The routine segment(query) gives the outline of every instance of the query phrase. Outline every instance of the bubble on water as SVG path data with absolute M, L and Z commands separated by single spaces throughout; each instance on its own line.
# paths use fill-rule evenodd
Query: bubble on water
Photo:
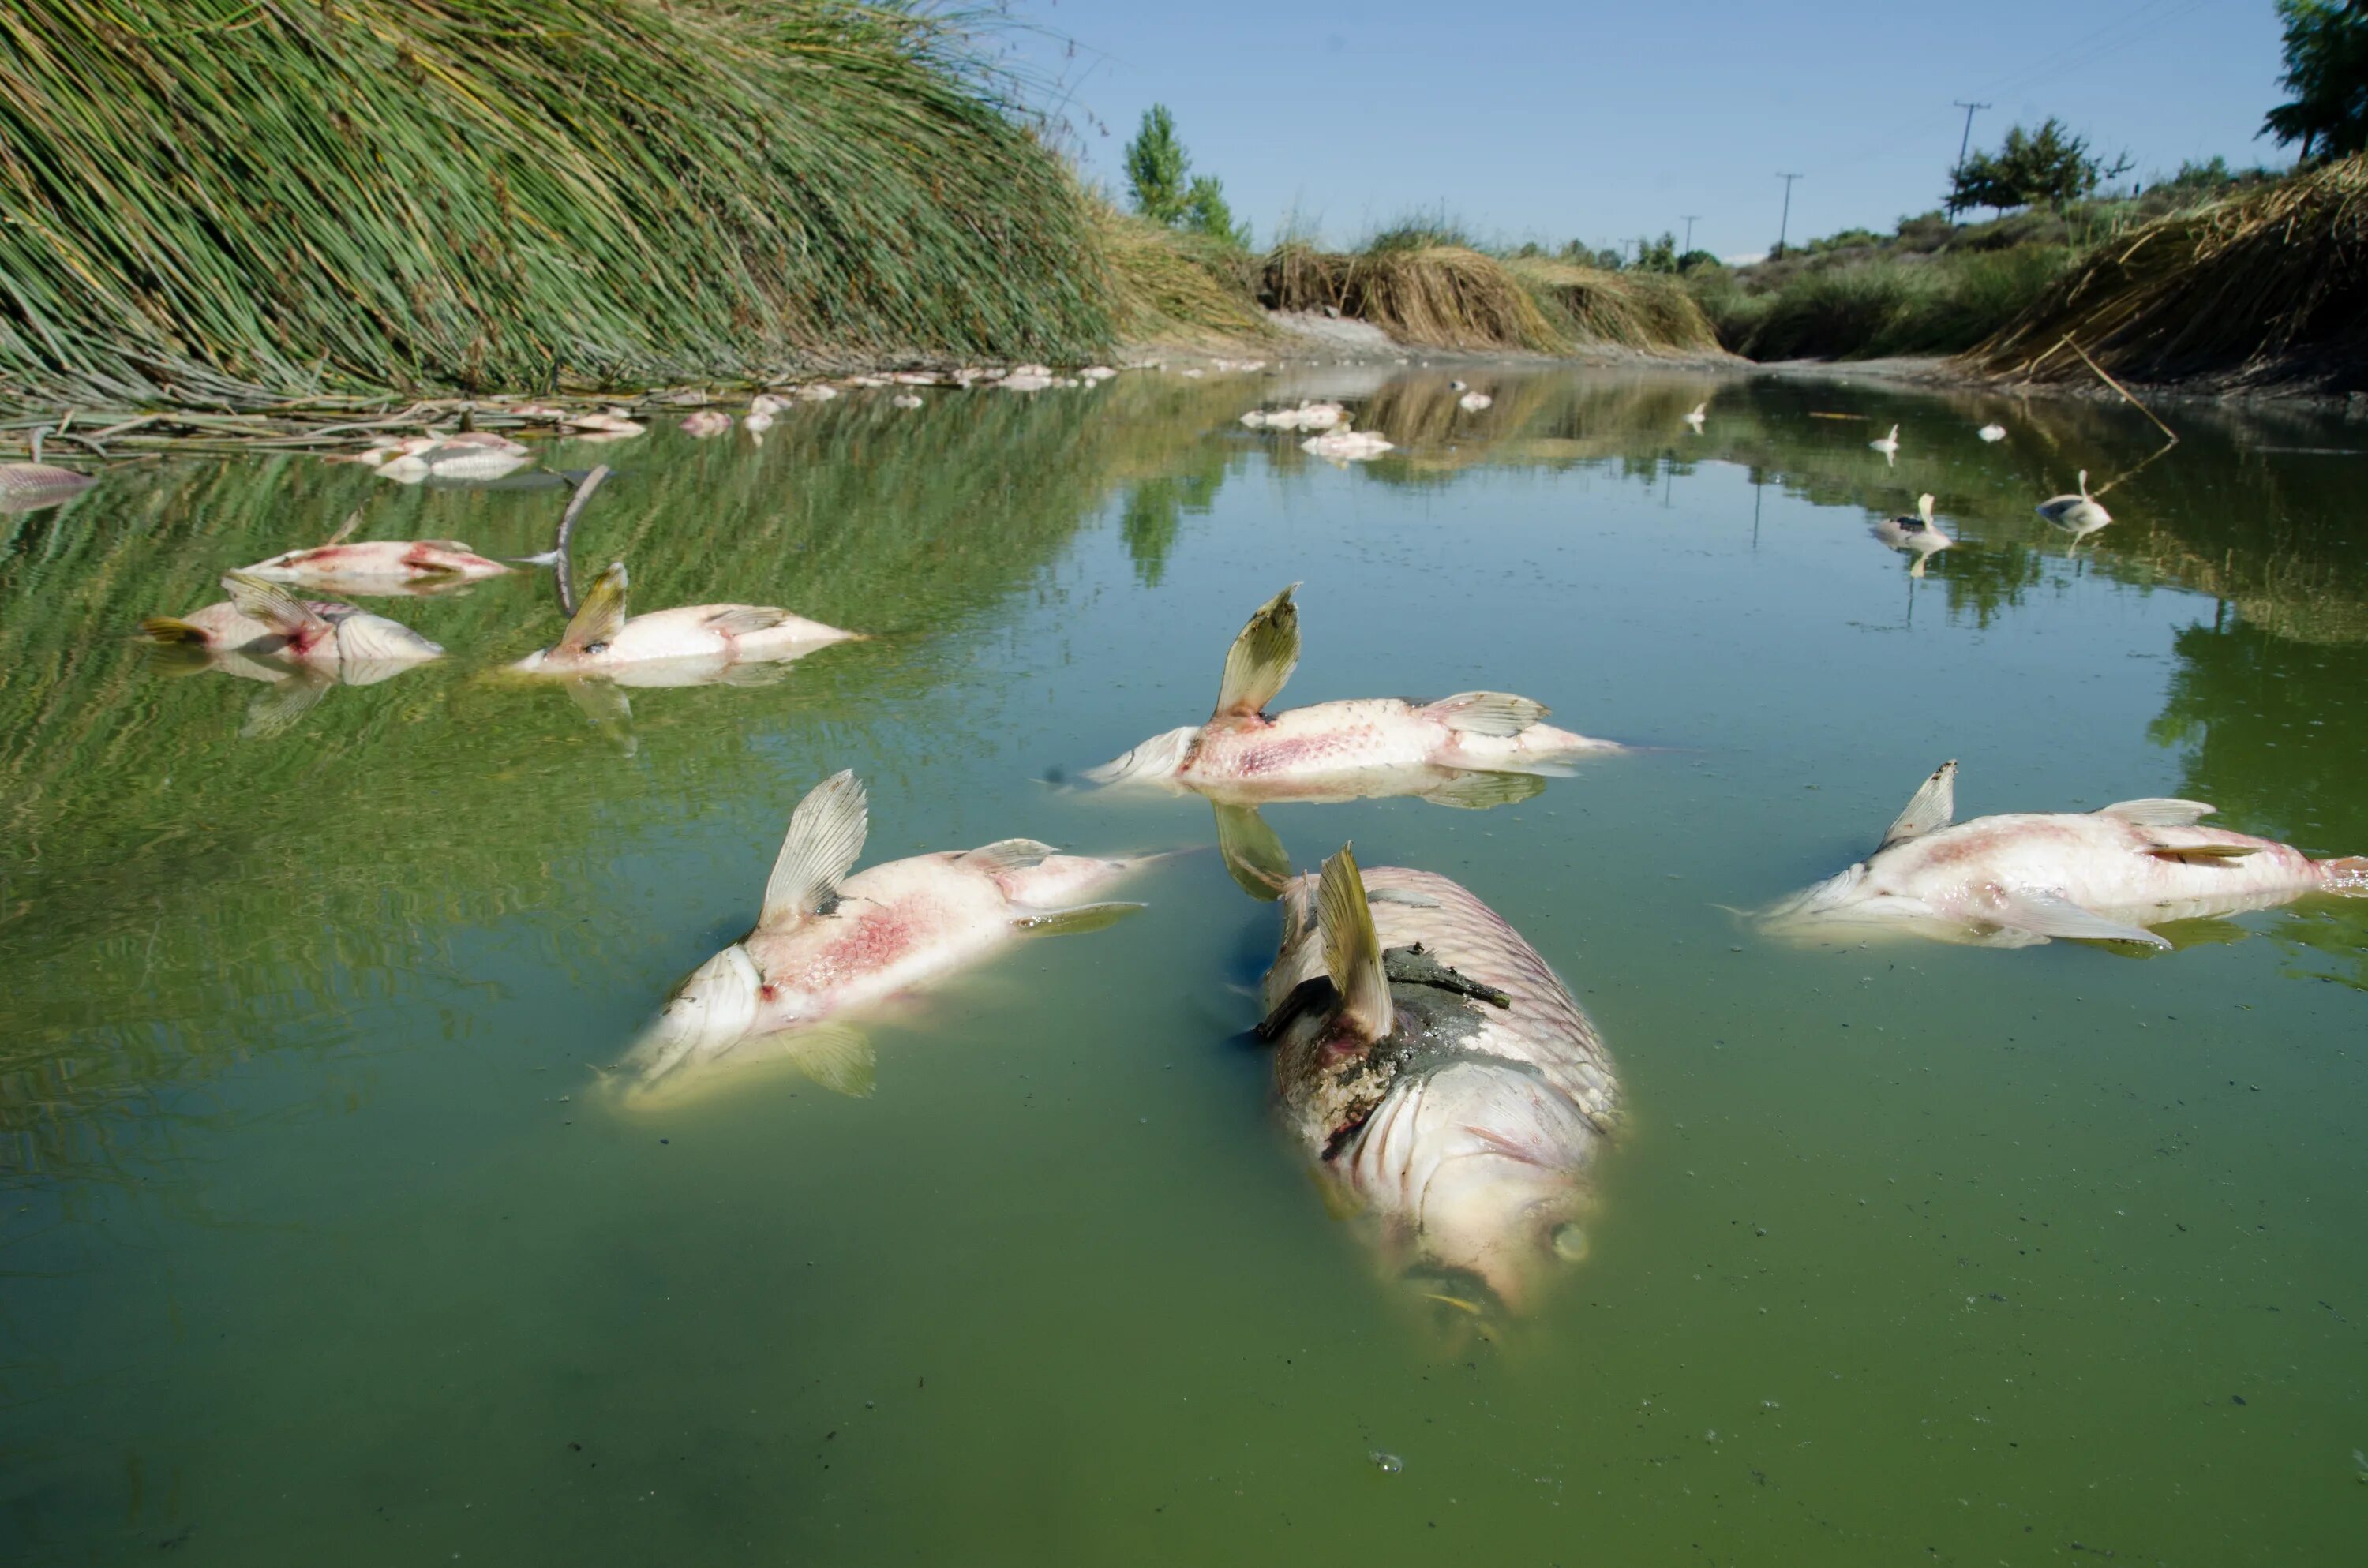
M 1375 1467 L 1384 1473 L 1395 1475 L 1404 1470 L 1404 1460 L 1399 1456 L 1383 1450 L 1376 1449 L 1372 1451 L 1369 1457 Z

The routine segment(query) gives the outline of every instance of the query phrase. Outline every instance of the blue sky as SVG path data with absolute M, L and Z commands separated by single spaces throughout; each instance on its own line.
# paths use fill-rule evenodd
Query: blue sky
M 1681 214 L 1696 212 L 1695 244 L 1728 256 L 1761 251 L 1776 237 L 1783 188 L 1776 171 L 1797 170 L 1790 231 L 1794 242 L 1858 223 L 1878 228 L 1939 205 L 1964 123 L 1954 98 L 1992 102 L 1974 121 L 1975 145 L 1993 144 L 2009 125 L 2056 114 L 2109 154 L 2127 149 L 2142 175 L 2219 153 L 2235 165 L 2291 160 L 2254 131 L 2279 96 L 2280 34 L 2270 0 L 1999 0 L 1957 5 L 1605 4 L 1527 0 L 1289 6 L 1233 0 L 1008 0 L 1014 18 L 1053 34 L 1018 45 L 1039 71 L 1055 74 L 1087 176 L 1121 189 L 1121 150 L 1152 101 L 1170 106 L 1198 172 L 1220 176 L 1235 210 L 1265 241 L 1290 214 L 1343 243 L 1410 211 L 1441 208 L 1485 238 L 1599 241 L 1684 229 Z

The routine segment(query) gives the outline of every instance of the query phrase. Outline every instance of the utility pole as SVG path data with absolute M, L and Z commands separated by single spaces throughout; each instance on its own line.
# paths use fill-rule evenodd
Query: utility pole
M 1685 243 L 1680 255 L 1691 253 L 1691 233 L 1692 226 L 1701 215 L 1680 215 L 1682 220 L 1687 224 L 1686 231 Z
M 1782 219 L 1780 222 L 1780 237 L 1776 246 L 1775 255 L 1781 256 L 1784 250 L 1786 237 L 1789 232 L 1789 201 L 1793 183 L 1804 176 L 1798 173 L 1779 172 L 1777 176 L 1785 182 L 1784 200 Z
M 1990 104 L 1955 101 L 1952 105 L 1966 111 L 1959 157 L 1952 171 L 1952 185 L 1961 174 L 1969 150 L 1971 123 L 1975 111 L 1994 107 Z M 1959 210 L 1952 192 L 1950 207 L 1952 217 Z

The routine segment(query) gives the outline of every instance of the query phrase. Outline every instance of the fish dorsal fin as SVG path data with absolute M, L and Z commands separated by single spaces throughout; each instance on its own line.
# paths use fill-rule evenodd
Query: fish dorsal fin
M 2117 818 L 2135 824 L 2152 826 L 2192 826 L 2203 817 L 2214 813 L 2216 808 L 2207 803 L 2185 800 L 2166 798 L 2146 798 L 2112 803 L 2099 809 L 2094 814 Z
M 1953 818 L 1953 786 L 1957 765 L 1953 759 L 1943 764 L 1923 783 L 1884 835 L 1878 849 L 1946 827 Z
M 1346 845 L 1323 865 L 1319 885 L 1317 915 L 1326 971 L 1342 1000 L 1345 1018 L 1367 1040 L 1380 1040 L 1391 1032 L 1395 1018 L 1381 946 L 1359 868 L 1350 846 Z
M 348 515 L 322 548 L 334 548 L 341 544 L 354 533 L 362 520 L 364 508 L 358 506 Z
M 2008 892 L 1997 919 L 2000 925 L 2048 937 L 2129 942 L 2167 949 L 2172 945 L 2149 930 L 2112 920 L 2089 910 L 2051 890 L 2025 888 Z
M 1429 704 L 1423 710 L 1453 730 L 1490 737 L 1511 737 L 1535 725 L 1550 711 L 1545 706 L 1529 699 L 1507 693 L 1480 691 L 1458 694 Z
M 1057 852 L 1054 846 L 1023 837 L 999 841 L 963 852 L 956 859 L 966 868 L 982 870 L 991 875 L 1032 868 Z
M 734 636 L 745 635 L 780 625 L 789 613 L 778 608 L 738 605 L 722 607 L 703 622 L 710 629 Z
M 1235 639 L 1227 654 L 1220 694 L 1212 717 L 1248 717 L 1259 713 L 1281 690 L 1298 661 L 1301 648 L 1297 609 L 1292 597 L 1299 584 L 1292 584 L 1258 608 Z
M 624 562 L 613 562 L 583 595 L 557 645 L 563 651 L 579 653 L 596 649 L 612 642 L 626 621 L 628 574 Z
M 1920 494 L 1918 501 L 1918 515 L 1926 528 L 1933 527 L 1935 497 L 1929 493 Z
M 238 571 L 225 574 L 221 582 L 239 612 L 295 641 L 308 636 L 316 639 L 332 631 L 331 623 L 279 585 Z
M 868 828 L 868 802 L 863 784 L 849 768 L 832 776 L 809 792 L 793 811 L 789 828 L 766 891 L 759 925 L 792 923 L 817 913 L 831 897 L 861 852 Z

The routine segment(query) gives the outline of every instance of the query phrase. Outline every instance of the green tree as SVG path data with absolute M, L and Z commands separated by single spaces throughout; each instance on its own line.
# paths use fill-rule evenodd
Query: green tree
M 1156 104 L 1146 110 L 1137 135 L 1124 149 L 1124 163 L 1136 211 L 1158 223 L 1210 235 L 1247 248 L 1251 238 L 1247 224 L 1235 224 L 1223 193 L 1221 181 L 1210 176 L 1191 176 L 1190 155 L 1177 136 L 1172 114 L 1164 105 Z
M 2368 4 L 2351 0 L 2276 0 L 2283 24 L 2285 73 L 2280 81 L 2294 97 L 2267 112 L 2261 131 L 2282 144 L 2299 142 L 2302 158 L 2342 156 L 2368 149 Z
M 2008 132 L 1998 153 L 1979 153 L 1965 160 L 1955 172 L 1947 205 L 1952 212 L 1982 206 L 1997 210 L 2045 203 L 2060 207 L 2093 192 L 2102 181 L 2128 172 L 2130 161 L 2125 155 L 2109 167 L 2090 153 L 2086 139 L 2074 134 L 2052 116 L 2033 132 L 2017 125 Z

